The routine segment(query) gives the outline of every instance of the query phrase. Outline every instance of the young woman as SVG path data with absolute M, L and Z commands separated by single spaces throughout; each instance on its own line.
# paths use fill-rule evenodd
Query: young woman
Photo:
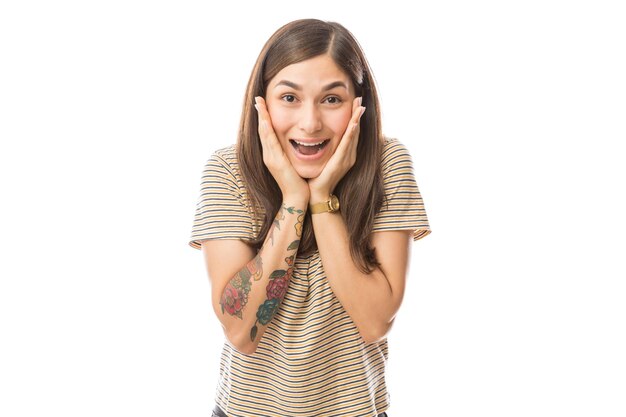
M 413 172 L 411 155 L 400 141 L 382 136 L 378 96 L 368 62 L 351 33 L 338 23 L 308 19 L 295 21 L 283 26 L 269 39 L 258 58 L 247 86 L 237 144 L 217 150 L 206 163 L 189 245 L 203 251 L 212 290 L 212 305 L 225 333 L 215 411 L 216 416 L 242 417 L 261 416 L 384 416 L 390 404 L 385 382 L 388 332 L 402 301 L 409 262 L 410 243 L 431 233 L 426 214 Z

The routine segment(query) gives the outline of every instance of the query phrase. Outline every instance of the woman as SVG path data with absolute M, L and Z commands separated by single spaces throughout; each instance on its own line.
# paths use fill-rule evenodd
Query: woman
M 399 141 L 382 136 L 378 95 L 365 57 L 351 33 L 337 23 L 309 19 L 294 21 L 282 27 L 269 39 L 258 58 L 247 87 L 237 144 L 216 151 L 206 164 L 189 245 L 203 252 L 212 289 L 212 305 L 226 335 L 216 398 L 215 416 L 385 416 L 390 402 L 386 387 L 387 333 L 401 304 L 409 260 L 411 239 L 416 240 L 431 232 L 413 172 L 411 156 Z

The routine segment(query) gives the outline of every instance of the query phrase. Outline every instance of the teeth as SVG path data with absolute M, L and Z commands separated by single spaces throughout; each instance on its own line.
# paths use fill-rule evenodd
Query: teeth
M 317 143 L 307 144 L 309 143 L 303 143 L 296 140 L 293 141 L 299 145 L 306 146 L 318 146 L 325 142 L 325 140 L 323 140 Z

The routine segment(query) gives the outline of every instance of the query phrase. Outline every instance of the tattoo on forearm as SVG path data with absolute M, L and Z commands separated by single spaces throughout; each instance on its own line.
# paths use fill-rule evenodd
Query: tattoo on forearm
M 243 310 L 247 303 L 253 280 L 256 281 L 260 280 L 263 274 L 261 252 L 229 281 L 224 290 L 220 301 L 221 309 L 223 314 L 227 313 L 241 319 Z M 293 268 L 295 253 L 285 259 L 288 269 L 275 271 L 269 276 L 270 281 L 266 289 L 268 299 L 259 308 L 257 315 L 257 321 L 267 325 L 277 310 L 280 302 L 286 293 Z M 304 211 L 289 207 L 281 206 L 275 218 L 269 233 L 273 245 L 273 232 L 274 228 L 280 229 L 280 222 L 285 219 L 285 210 L 291 214 L 298 213 L 297 222 L 294 227 L 299 238 L 301 234 Z M 297 251 L 300 240 L 295 240 L 286 249 Z M 256 322 L 253 328 L 254 336 L 250 333 L 253 341 L 256 335 L 257 329 Z
M 251 341 L 254 341 L 258 332 L 257 324 L 267 325 L 278 310 L 279 306 L 287 291 L 290 279 L 293 273 L 293 266 L 294 260 L 300 241 L 298 238 L 290 243 L 287 249 L 295 251 L 285 259 L 286 264 L 286 269 L 280 269 L 273 271 L 270 275 L 268 284 L 266 288 L 267 298 L 259 307 L 256 314 L 257 319 L 251 330 L 250 335 Z M 277 215 L 277 219 L 284 220 L 284 210 L 286 210 L 291 214 L 298 214 L 296 223 L 294 226 L 296 231 L 297 237 L 301 237 L 304 215 L 304 211 L 290 207 L 282 207 L 279 213 L 283 213 L 281 217 Z M 273 224 L 280 230 L 279 224 L 276 219 Z
M 301 237 L 303 224 L 304 218 L 304 213 L 298 215 L 297 220 L 298 220 L 294 227 L 296 229 L 296 233 L 298 237 Z
M 252 284 L 251 279 L 258 281 L 262 275 L 262 260 L 259 254 L 254 259 L 249 262 L 235 277 L 231 279 L 224 290 L 220 303 L 223 315 L 226 312 L 231 315 L 242 319 L 242 311 L 248 301 L 248 296 Z
M 285 216 L 284 211 L 284 206 L 281 206 L 276 215 L 268 234 L 272 244 L 273 247 L 274 245 L 274 239 L 273 235 L 274 229 L 276 229 L 280 230 L 280 220 L 284 220 Z
M 294 226 L 298 237 L 301 237 L 303 222 L 305 214 L 303 210 L 296 209 L 293 207 L 287 207 L 281 206 L 276 215 L 272 225 L 268 233 L 270 239 L 273 247 L 274 245 L 273 231 L 276 229 L 280 230 L 280 221 L 285 219 L 285 215 L 284 212 L 285 210 L 291 214 L 298 213 L 297 222 Z

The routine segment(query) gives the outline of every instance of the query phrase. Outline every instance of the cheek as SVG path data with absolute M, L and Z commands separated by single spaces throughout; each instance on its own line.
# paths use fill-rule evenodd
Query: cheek
M 288 113 L 280 110 L 268 109 L 269 114 L 271 119 L 273 128 L 274 128 L 276 134 L 278 135 L 289 129 L 289 128 L 292 123 Z
M 298 124 L 297 116 L 294 112 L 284 111 L 279 108 L 269 108 L 268 110 L 275 133 L 279 136 L 279 139 L 291 129 Z M 345 131 L 351 119 L 351 109 L 347 108 L 345 110 L 339 111 L 333 111 L 327 114 L 323 121 L 324 125 L 337 135 L 342 135 Z
M 351 118 L 351 112 L 349 108 L 345 111 L 337 112 L 333 116 L 329 121 L 329 124 L 334 132 L 337 134 L 343 134 L 348 126 Z

